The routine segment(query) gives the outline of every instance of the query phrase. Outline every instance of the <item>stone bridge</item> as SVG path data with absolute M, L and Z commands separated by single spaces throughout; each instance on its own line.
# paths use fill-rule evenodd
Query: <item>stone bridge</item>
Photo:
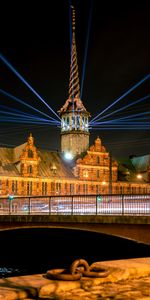
M 98 232 L 130 239 L 147 244 L 150 244 L 150 216 L 116 216 L 112 215 L 108 216 L 92 215 L 0 215 L 0 230 L 8 230 L 22 228 L 54 228 L 75 229 L 93 232 Z

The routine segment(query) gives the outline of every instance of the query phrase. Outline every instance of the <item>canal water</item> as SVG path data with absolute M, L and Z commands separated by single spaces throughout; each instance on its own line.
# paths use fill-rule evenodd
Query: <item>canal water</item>
M 87 260 L 89 264 L 98 261 L 114 260 L 141 257 L 150 257 L 150 245 L 147 245 L 130 240 L 105 234 L 76 230 L 52 228 L 33 228 L 31 229 L 21 229 L 0 231 L 0 278 L 5 277 L 22 275 L 43 273 L 53 268 L 68 268 L 75 259 L 81 258 Z

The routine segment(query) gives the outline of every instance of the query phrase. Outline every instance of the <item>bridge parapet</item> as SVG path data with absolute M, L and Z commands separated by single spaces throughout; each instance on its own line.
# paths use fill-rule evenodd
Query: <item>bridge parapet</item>
M 0 230 L 6 230 L 11 229 L 40 227 L 47 228 L 57 228 L 76 229 L 81 230 L 90 231 L 114 235 L 135 240 L 143 243 L 150 244 L 150 237 L 149 233 L 150 227 L 150 216 L 115 216 L 109 215 L 111 216 L 89 215 L 0 215 Z

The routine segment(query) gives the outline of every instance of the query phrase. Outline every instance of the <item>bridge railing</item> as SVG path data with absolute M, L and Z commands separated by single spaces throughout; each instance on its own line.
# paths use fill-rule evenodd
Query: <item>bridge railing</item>
M 121 194 L 102 195 L 79 195 L 57 196 L 36 196 L 21 197 L 17 196 L 13 197 L 0 198 L 0 215 L 24 215 L 28 214 L 37 215 L 49 214 L 76 215 L 150 215 L 150 194 L 139 195 Z

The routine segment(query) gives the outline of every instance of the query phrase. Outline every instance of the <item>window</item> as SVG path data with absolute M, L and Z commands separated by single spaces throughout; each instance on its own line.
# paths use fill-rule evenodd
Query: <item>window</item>
M 29 165 L 28 168 L 28 173 L 31 174 L 32 174 L 32 165 Z
M 47 195 L 47 182 L 42 182 L 42 195 Z
M 84 170 L 83 172 L 83 176 L 84 178 L 88 178 L 89 174 L 88 175 L 88 170 Z
M 56 193 L 61 193 L 61 183 L 58 183 L 57 181 L 56 186 Z
M 99 164 L 100 164 L 100 157 L 98 155 L 96 158 L 96 163 Z
M 64 188 L 66 194 L 67 191 L 67 183 L 65 183 Z
M 97 170 L 97 178 L 101 177 L 100 176 L 100 170 Z
M 30 148 L 28 151 L 28 156 L 29 158 L 33 158 L 33 152 Z
M 74 192 L 74 184 L 70 183 L 70 194 L 73 194 Z
M 51 182 L 51 192 L 54 193 L 55 191 L 55 183 L 53 182 Z
M 32 182 L 27 182 L 27 193 L 28 195 L 32 195 Z
M 88 191 L 88 186 L 89 185 L 85 184 L 83 186 L 83 193 L 85 193 L 85 195 Z

